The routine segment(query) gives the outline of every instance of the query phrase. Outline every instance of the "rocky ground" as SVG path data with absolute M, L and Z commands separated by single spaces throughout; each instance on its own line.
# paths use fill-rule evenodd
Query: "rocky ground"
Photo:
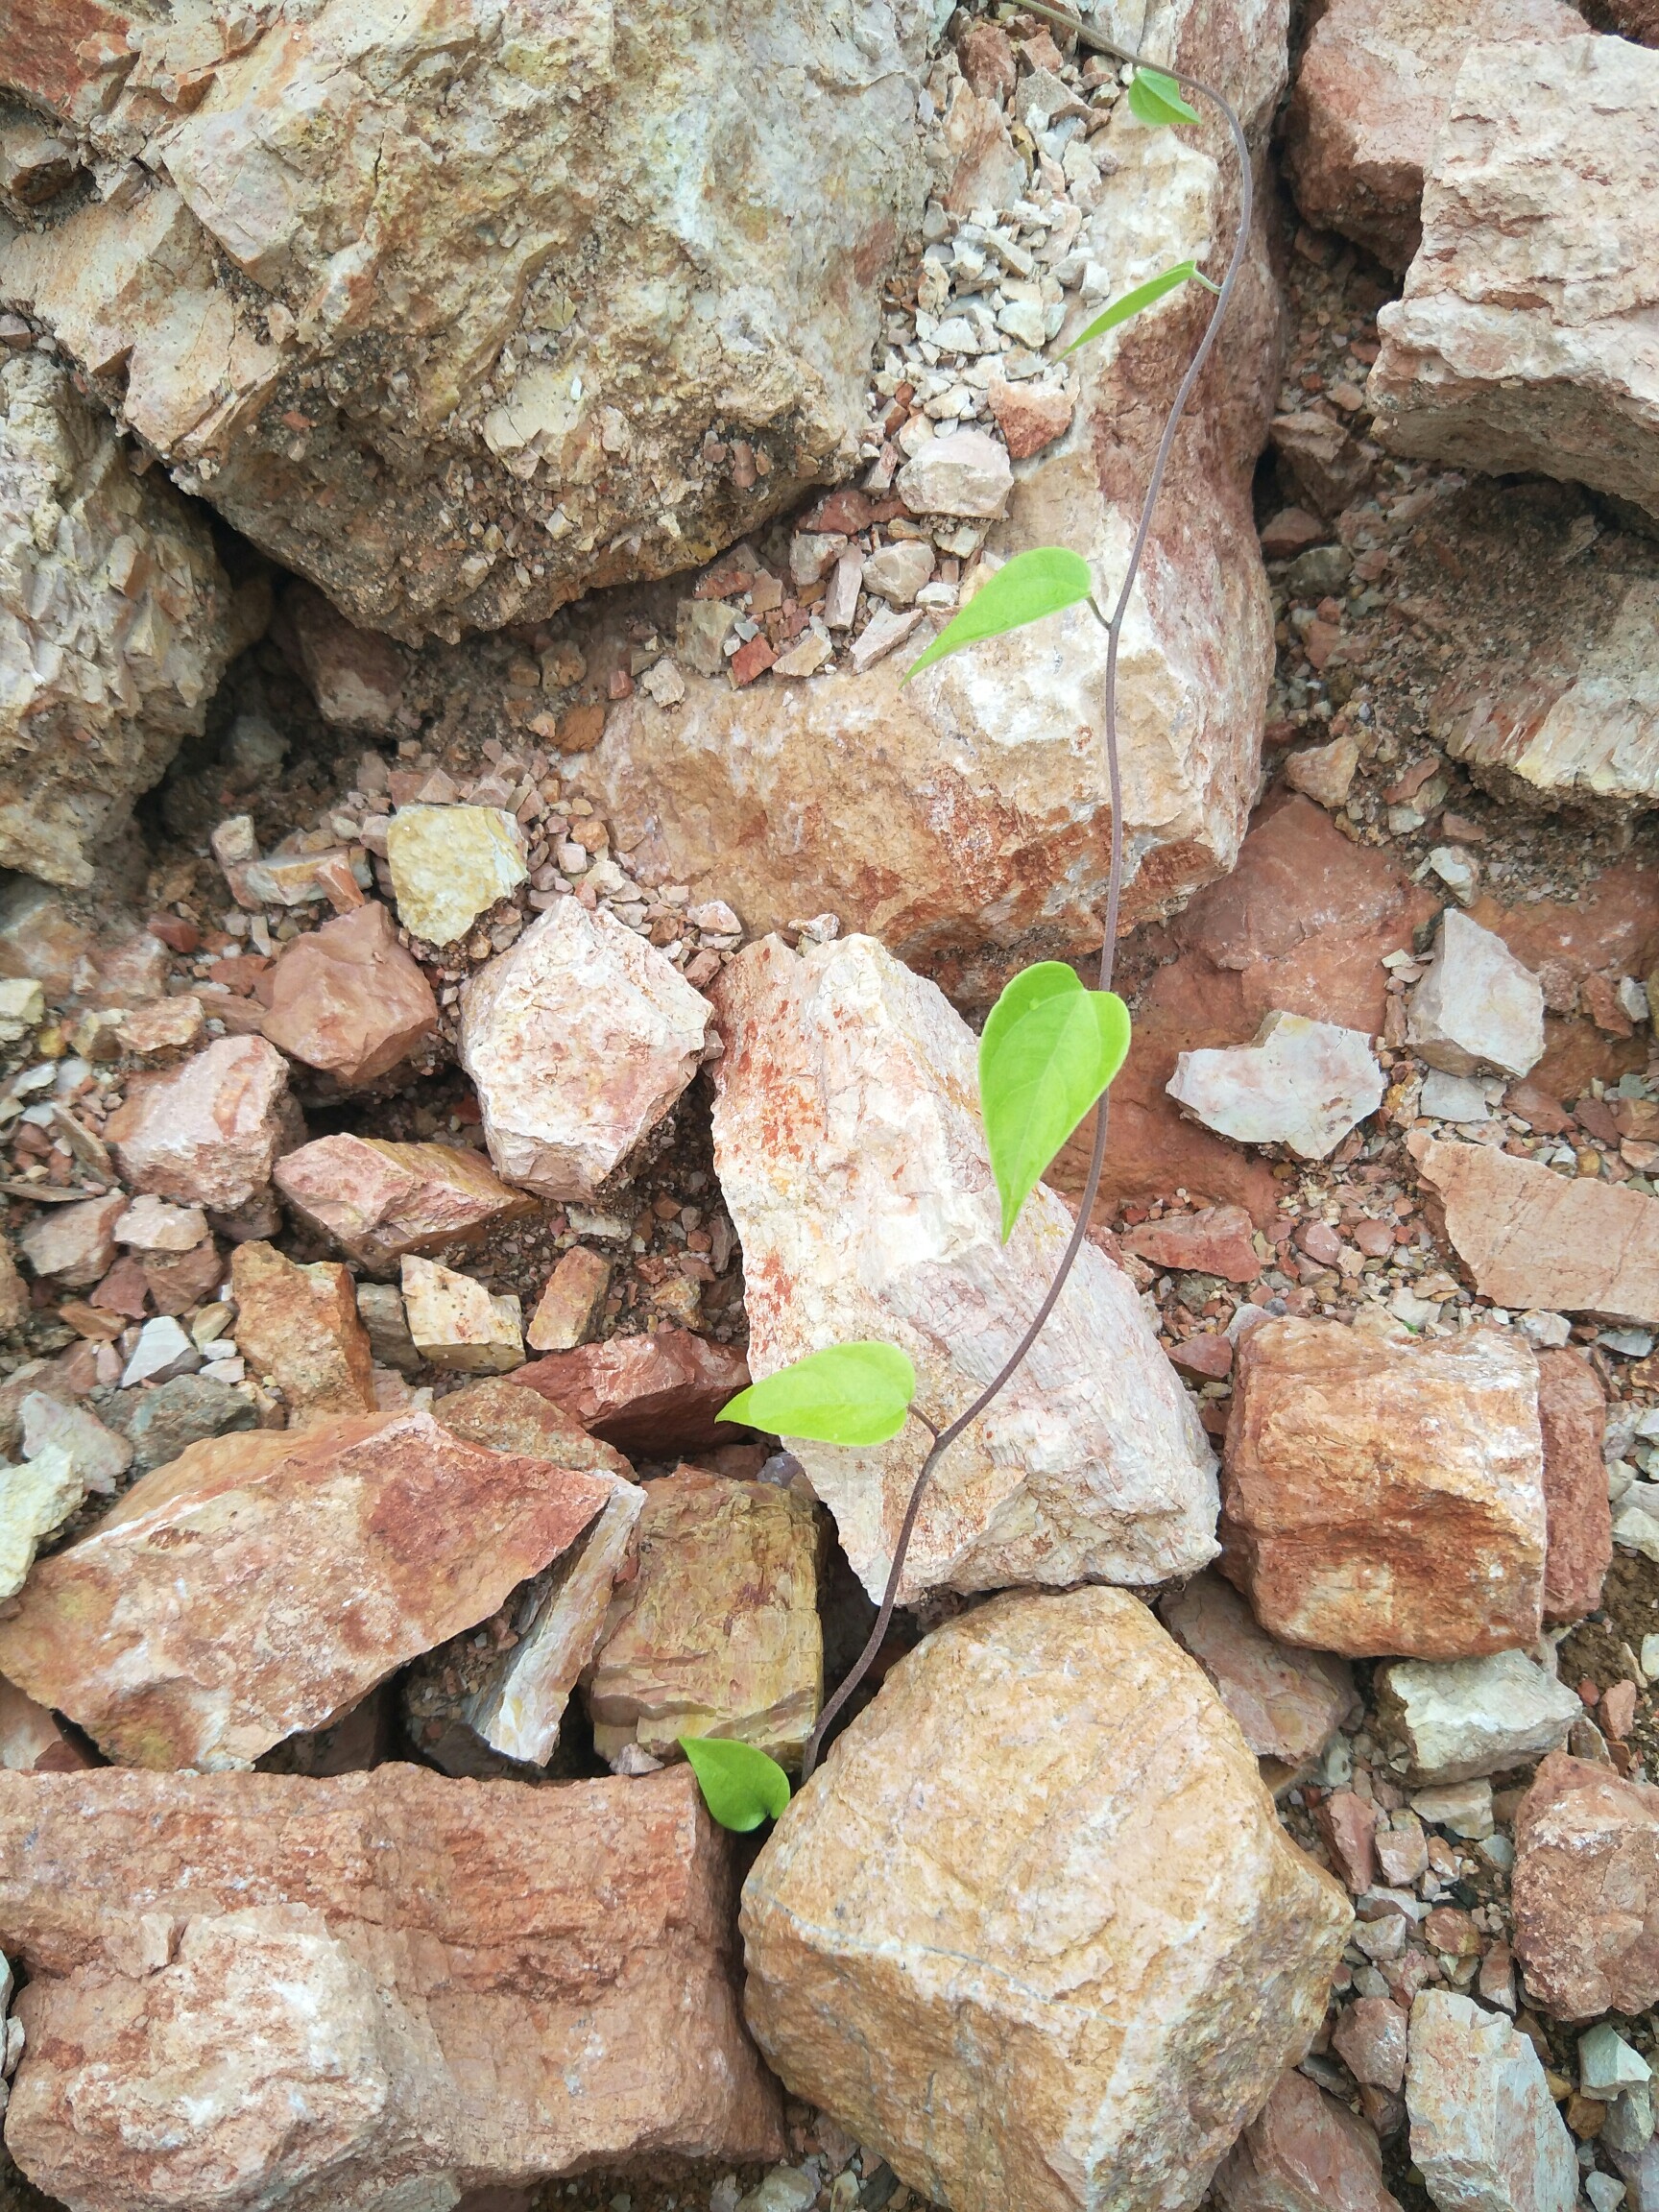
M 1003 1244 L 976 1108 L 974 1034 L 1001 979 L 1032 957 L 1089 959 L 1106 878 L 1099 647 L 1076 614 L 900 683 L 912 655 L 1013 551 L 1066 541 L 1119 576 L 1161 418 L 1208 306 L 1190 284 L 1098 348 L 1064 352 L 1100 304 L 1188 252 L 1219 269 L 1239 204 L 1221 133 L 1143 128 L 1117 63 L 1012 5 L 702 19 L 489 9 L 23 5 L 0 84 L 0 1529 L 1 2202 L 112 2212 L 830 2212 L 1199 2205 L 1234 2212 L 1659 2212 L 1659 391 L 1652 357 L 1659 73 L 1651 21 L 1536 0 L 1170 10 L 1144 39 L 1234 100 L 1262 187 L 1236 307 L 1175 450 L 1119 671 L 1129 877 L 1118 977 L 1136 1020 L 1091 1240 L 1025 1368 L 939 1470 L 878 1661 L 821 1769 L 764 1839 L 709 1822 L 678 1740 L 732 1735 L 790 1767 L 868 1634 L 927 1435 L 852 1452 L 720 1424 L 736 1389 L 829 1341 L 902 1343 L 935 1428 L 970 1402 L 1034 1313 L 1071 1226 L 1086 1142 L 1075 1138 Z

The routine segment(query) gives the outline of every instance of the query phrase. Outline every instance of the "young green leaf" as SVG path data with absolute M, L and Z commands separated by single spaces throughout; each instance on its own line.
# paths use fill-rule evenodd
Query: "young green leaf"
M 710 1816 L 728 1830 L 746 1832 L 758 1827 L 764 1818 L 780 1816 L 790 1801 L 791 1788 L 783 1769 L 759 1748 L 733 1739 L 681 1737 L 679 1743 L 694 1771 Z
M 744 1389 L 723 1407 L 717 1419 L 745 1423 L 767 1431 L 849 1446 L 868 1446 L 887 1441 L 902 1430 L 917 1384 L 911 1360 L 899 1347 L 882 1341 L 863 1340 L 830 1346 L 807 1356 Z
M 1128 97 L 1131 112 L 1143 124 L 1154 127 L 1172 125 L 1179 122 L 1196 123 L 1200 120 L 1197 111 L 1185 101 L 1175 79 L 1166 73 L 1146 68 L 1139 68 L 1130 84 Z
M 1094 583 L 1087 564 L 1077 555 L 1062 547 L 1040 547 L 1019 554 L 995 571 L 906 672 L 905 684 L 922 670 L 967 645 L 1026 625 L 1090 597 Z
M 1188 259 L 1135 287 L 1114 301 L 1065 349 L 1062 359 L 1127 321 L 1198 274 L 1195 261 Z
M 1002 1209 L 1001 1237 L 1006 1243 L 1027 1197 L 1063 1144 L 1122 1066 L 1130 1040 L 1130 1018 L 1117 994 L 1086 990 L 1070 966 L 1045 961 L 1022 972 L 1005 988 L 987 1021 L 978 1047 L 981 1114 Z

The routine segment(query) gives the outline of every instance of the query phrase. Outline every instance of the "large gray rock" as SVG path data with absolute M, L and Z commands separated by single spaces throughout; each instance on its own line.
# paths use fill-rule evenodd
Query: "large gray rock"
M 1573 2139 L 1552 2102 L 1542 2064 L 1532 2045 L 1504 2017 L 1447 1990 L 1423 1990 L 1415 1999 L 1411 2015 L 1407 2097 L 1410 2125 L 1410 2153 L 1439 2212 L 1570 2212 L 1577 2198 L 1578 2173 Z

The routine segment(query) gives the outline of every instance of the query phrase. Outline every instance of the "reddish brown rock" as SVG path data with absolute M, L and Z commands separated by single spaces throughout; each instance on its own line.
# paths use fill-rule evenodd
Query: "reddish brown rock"
M 242 1212 L 267 1189 L 276 1159 L 302 1139 L 302 1122 L 288 1094 L 288 1070 L 281 1054 L 261 1037 L 226 1037 L 173 1070 L 137 1076 L 129 1083 L 126 1100 L 107 1123 L 106 1134 L 123 1176 L 132 1188 L 228 1214 Z
M 54 1714 L 9 1682 L 0 1677 L 0 1768 L 22 1773 L 77 1772 L 94 1764 L 85 1750 L 66 1734 Z
M 1264 2106 L 1222 2163 L 1213 2182 L 1214 2195 L 1225 2212 L 1398 2212 L 1397 2201 L 1383 2186 L 1381 2154 L 1374 2129 L 1294 2068 L 1283 2076 Z
M 1505 1330 L 1471 1329 L 1455 1339 L 1397 1343 L 1337 1324 L 1293 1320 L 1262 1323 L 1239 1341 L 1222 1479 L 1222 1570 L 1246 1593 L 1262 1626 L 1286 1642 L 1358 1657 L 1395 1654 L 1435 1659 L 1470 1657 L 1528 1644 L 1540 1632 L 1546 1528 L 1536 1364 L 1530 1349 Z
M 1611 1515 L 1602 1453 L 1606 1403 L 1601 1383 L 1587 1360 L 1574 1350 L 1558 1349 L 1539 1353 L 1539 1408 L 1544 1449 L 1544 1479 L 1548 1527 L 1544 1616 L 1548 1625 L 1580 1619 L 1599 1604 L 1603 1579 L 1612 1557 Z
M 1216 1206 L 1190 1214 L 1176 1214 L 1120 1231 L 1118 1240 L 1122 1248 L 1168 1270 L 1209 1273 L 1236 1283 L 1251 1283 L 1261 1276 L 1262 1262 L 1252 1242 L 1252 1222 L 1242 1206 Z
M 579 1534 L 610 1496 L 610 1479 L 475 1447 L 419 1412 L 332 1420 L 295 1433 L 265 1431 L 210 1438 L 141 1479 L 87 1536 L 36 1567 L 12 1617 L 0 1623 L 0 1669 L 30 1695 L 68 1715 L 120 1764 L 216 1769 L 244 1766 L 288 1735 L 321 1727 L 410 1658 L 492 1614 L 514 1586 L 540 1571 Z
M 1544 1760 L 1515 1819 L 1512 1891 L 1515 1956 L 1523 1962 L 1529 2000 L 1556 2018 L 1582 2021 L 1611 2009 L 1635 2015 L 1659 2001 L 1659 1788 L 1621 1776 L 1610 1767 L 1557 1752 Z
M 437 1400 L 432 1410 L 437 1421 L 464 1439 L 506 1453 L 541 1458 L 559 1466 L 629 1478 L 634 1470 L 620 1452 L 586 1431 L 557 1406 L 536 1392 L 525 1392 L 512 1386 L 517 1378 L 489 1377 L 468 1383 Z
M 1357 1896 L 1372 1887 L 1377 1879 L 1377 1858 L 1375 1840 L 1377 1811 L 1375 1804 L 1351 1791 L 1336 1791 L 1319 1803 L 1315 1815 L 1317 1824 L 1346 1887 Z
M 70 1287 L 81 1287 L 100 1282 L 116 1259 L 114 1228 L 127 1210 L 127 1200 L 117 1194 L 49 1208 L 21 1233 L 17 1241 L 34 1272 Z
M 1343 2011 L 1332 2039 L 1333 2047 L 1359 2083 L 1398 2093 L 1403 2089 L 1407 2062 L 1408 2021 L 1406 2011 L 1386 1998 L 1360 1998 Z
M 179 1315 L 211 1298 L 223 1281 L 226 1269 L 217 1243 L 210 1238 L 186 1252 L 145 1254 L 142 1263 L 145 1286 L 157 1313 Z
M 299 1266 L 264 1240 L 239 1244 L 232 1258 L 230 1279 L 238 1310 L 235 1327 L 236 1345 L 255 1373 L 276 1384 L 288 1407 L 290 1427 L 376 1409 L 370 1341 L 358 1314 L 353 1281 L 343 1263 L 323 1262 Z
M 405 1063 L 435 1036 L 438 1005 L 422 970 L 399 942 L 387 907 L 373 901 L 294 940 L 281 953 L 271 975 L 271 1001 L 262 1025 L 267 1039 L 292 1057 L 330 1074 L 347 1088 L 369 1083 Z
M 405 670 L 400 651 L 387 637 L 354 627 L 311 585 L 296 582 L 283 595 L 281 613 L 283 626 L 323 718 L 335 727 L 385 734 L 393 729 L 402 698 Z
M 1359 1704 L 1350 1669 L 1340 1658 L 1279 1646 L 1260 1628 L 1238 1594 L 1217 1575 L 1207 1571 L 1160 1601 L 1159 1615 L 1180 1645 L 1203 1667 L 1258 1759 L 1270 1787 L 1284 1788 L 1319 1756 L 1337 1729 L 1358 1716 Z
M 1025 460 L 1062 438 L 1071 425 L 1076 403 L 1070 395 L 1054 387 L 1027 382 L 1012 383 L 994 375 L 988 390 L 989 404 L 1013 460 Z
M 12 2155 L 51 2196 L 106 2212 L 291 2203 L 318 2212 L 373 2203 L 431 2211 L 511 2185 L 649 2153 L 746 2161 L 783 2153 L 777 2092 L 742 2032 L 734 1979 L 731 1842 L 708 1820 L 687 1769 L 630 1782 L 576 1782 L 553 1792 L 453 1780 L 397 1762 L 335 1779 L 263 1774 L 180 1777 L 105 1770 L 76 1776 L 0 1776 L 0 1939 L 27 1967 L 26 2043 L 6 2125 Z
M 1644 977 L 1659 967 L 1659 863 L 1634 858 L 1618 861 L 1567 898 L 1520 902 L 1510 908 L 1484 895 L 1470 910 L 1473 920 L 1499 936 L 1546 984 L 1546 1055 L 1531 1071 L 1530 1081 L 1556 1098 L 1575 1098 L 1595 1077 L 1610 1083 L 1624 1071 L 1646 1067 L 1646 1045 L 1641 1039 L 1608 1039 L 1577 1006 L 1580 990 L 1593 974 Z M 1575 611 L 1582 614 L 1578 635 L 1592 623 L 1606 588 L 1592 587 L 1592 596 Z M 1507 544 L 1515 527 L 1513 495 L 1506 487 L 1501 514 L 1502 542 Z
M 739 1431 L 715 1420 L 720 1408 L 750 1382 L 747 1363 L 737 1351 L 685 1330 L 665 1329 L 647 1334 L 619 1337 L 534 1360 L 512 1375 L 512 1384 L 536 1390 L 588 1430 L 635 1457 L 666 1457 L 739 1439 Z
M 483 1159 L 469 1147 L 433 1143 L 397 1143 L 342 1134 L 302 1145 L 277 1162 L 274 1179 L 283 1198 L 301 1216 L 371 1269 L 389 1272 L 402 1255 L 433 1252 L 451 1242 L 476 1242 L 500 1223 L 535 1212 L 535 1201 L 502 1183 Z

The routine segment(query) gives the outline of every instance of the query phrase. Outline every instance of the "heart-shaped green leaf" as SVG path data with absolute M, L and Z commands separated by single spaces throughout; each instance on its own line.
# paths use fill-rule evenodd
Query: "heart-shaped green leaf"
M 1181 122 L 1195 123 L 1200 120 L 1198 112 L 1186 102 L 1174 78 L 1163 72 L 1142 67 L 1137 71 L 1129 86 L 1128 98 L 1131 110 L 1142 123 L 1154 127 L 1166 126 Z
M 784 1770 L 768 1755 L 753 1745 L 727 1738 L 679 1738 L 679 1742 L 697 1778 L 706 1804 L 713 1819 L 727 1829 L 745 1833 L 758 1827 L 764 1818 L 780 1816 L 790 1801 L 791 1788 Z
M 1130 1017 L 1117 994 L 1086 990 L 1072 970 L 1060 962 L 1042 962 L 1022 972 L 1006 986 L 987 1021 L 978 1047 L 981 1114 L 1001 1205 L 1001 1237 L 1006 1243 L 1025 1201 L 1058 1151 L 1120 1069 L 1130 1043 Z
M 1173 266 L 1127 292 L 1114 301 L 1067 347 L 1063 358 L 1126 322 L 1198 274 L 1195 261 L 1190 259 Z
M 911 1359 L 898 1347 L 882 1341 L 863 1340 L 830 1346 L 807 1356 L 742 1390 L 721 1409 L 718 1419 L 744 1423 L 774 1433 L 849 1446 L 868 1446 L 887 1441 L 902 1430 L 917 1386 Z
M 1026 625 L 1090 597 L 1094 584 L 1088 565 L 1077 554 L 1061 547 L 1038 547 L 1017 555 L 993 573 L 905 673 L 906 683 L 923 669 L 968 645 Z

